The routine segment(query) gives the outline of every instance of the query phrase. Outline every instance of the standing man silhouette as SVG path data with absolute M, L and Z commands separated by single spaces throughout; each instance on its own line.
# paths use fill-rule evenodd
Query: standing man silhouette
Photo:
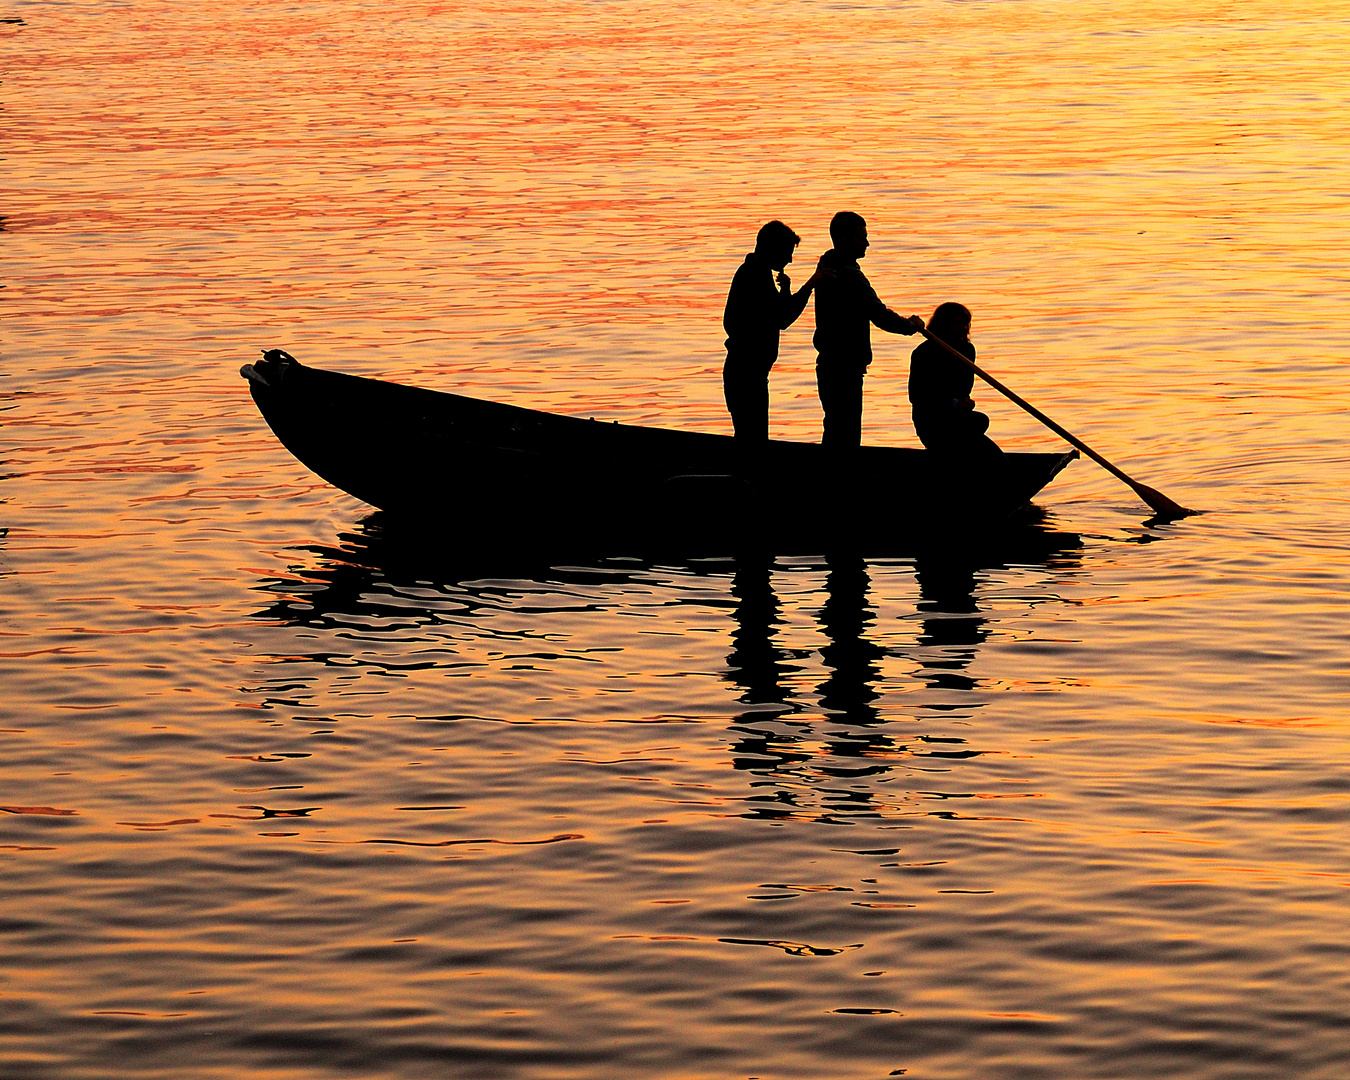
M 817 270 L 815 347 L 818 355 L 816 369 L 818 391 L 824 412 L 822 445 L 834 452 L 847 452 L 860 447 L 863 381 L 872 359 L 870 328 L 872 324 L 890 333 L 912 335 L 925 325 L 917 316 L 902 317 L 884 305 L 857 264 L 869 246 L 866 222 L 860 215 L 843 210 L 833 216 L 829 229 L 834 247 L 822 255 Z
M 748 253 L 733 277 L 724 313 L 727 354 L 723 375 L 725 400 L 733 419 L 736 441 L 743 450 L 756 450 L 768 440 L 768 375 L 778 356 L 780 330 L 788 327 L 799 317 L 820 274 L 813 275 L 794 296 L 784 270 L 801 238 L 781 221 L 773 220 L 760 227 L 754 252 Z

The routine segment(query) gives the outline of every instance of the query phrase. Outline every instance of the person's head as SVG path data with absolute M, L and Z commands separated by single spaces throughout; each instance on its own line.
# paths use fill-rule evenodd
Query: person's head
M 830 222 L 829 231 L 834 248 L 845 256 L 856 259 L 864 256 L 869 245 L 866 222 L 860 215 L 850 211 L 840 211 L 834 215 Z
M 954 302 L 944 302 L 937 307 L 927 325 L 928 331 L 952 346 L 968 341 L 971 322 L 971 312 L 964 305 Z
M 768 222 L 761 227 L 757 235 L 755 251 L 757 255 L 766 260 L 772 269 L 780 271 L 792 260 L 794 248 L 800 243 L 800 237 L 792 229 L 777 219 Z

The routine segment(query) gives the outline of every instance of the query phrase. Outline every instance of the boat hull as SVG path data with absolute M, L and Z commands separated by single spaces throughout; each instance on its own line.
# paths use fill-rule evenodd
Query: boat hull
M 695 522 L 747 529 L 775 522 L 780 529 L 859 526 L 886 531 L 999 522 L 1030 501 L 1078 453 L 1007 453 L 997 465 L 978 468 L 912 448 L 864 447 L 842 460 L 815 444 L 773 441 L 753 460 L 746 460 L 730 436 L 656 429 L 563 416 L 406 385 L 309 368 L 274 350 L 261 363 L 243 367 L 255 402 L 278 439 L 301 462 L 331 484 L 369 504 L 397 515 L 450 523 L 560 529 L 679 528 Z

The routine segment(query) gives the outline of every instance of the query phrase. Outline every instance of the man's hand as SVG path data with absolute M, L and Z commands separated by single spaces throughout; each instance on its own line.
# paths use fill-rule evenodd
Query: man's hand
M 833 280 L 836 276 L 835 271 L 827 267 L 818 269 L 813 273 L 803 287 L 808 290 L 817 287 L 822 281 L 829 280 Z
M 781 290 L 785 292 L 790 292 L 790 279 L 785 272 L 779 271 L 777 275 L 777 281 Z
M 909 316 L 910 334 L 916 333 L 924 329 L 925 325 L 923 319 L 915 315 Z

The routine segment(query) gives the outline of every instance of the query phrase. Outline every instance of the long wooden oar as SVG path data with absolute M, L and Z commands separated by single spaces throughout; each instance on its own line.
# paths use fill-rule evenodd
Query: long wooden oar
M 1132 478 L 1082 441 L 1033 406 L 957 350 L 925 328 L 920 328 L 919 332 L 971 369 L 983 380 L 1126 484 L 1161 517 L 1175 519 L 1198 513 L 1175 502 L 1155 489 Z

